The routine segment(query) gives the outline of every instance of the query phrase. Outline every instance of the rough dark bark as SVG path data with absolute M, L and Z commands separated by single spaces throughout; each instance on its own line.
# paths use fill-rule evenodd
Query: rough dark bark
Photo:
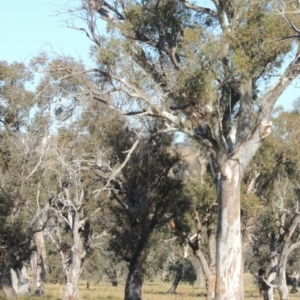
M 293 275 L 292 284 L 292 288 L 290 292 L 291 293 L 298 293 L 298 288 L 297 290 L 298 285 L 298 282 L 299 274 L 294 273 L 296 274 Z
M 124 300 L 142 300 L 142 293 L 143 279 L 143 275 L 141 271 L 134 267 L 132 267 L 128 274 L 125 287 L 125 296 Z
M 176 293 L 176 290 L 182 278 L 183 272 L 183 264 L 179 262 L 176 267 L 176 270 L 173 282 L 171 287 L 168 291 L 168 293 Z
M 118 285 L 118 271 L 117 273 L 116 269 L 114 269 L 109 273 L 108 278 L 109 282 L 110 281 L 112 286 L 115 287 L 119 286 Z

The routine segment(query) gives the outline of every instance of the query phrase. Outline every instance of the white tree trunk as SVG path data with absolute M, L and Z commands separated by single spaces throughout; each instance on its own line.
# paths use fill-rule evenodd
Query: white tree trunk
M 244 292 L 243 277 L 242 248 L 241 235 L 240 208 L 240 188 L 241 176 L 238 161 L 229 160 L 226 164 L 225 171 L 226 177 L 220 178 L 220 187 L 218 196 L 219 200 L 218 213 L 217 248 L 217 253 L 216 270 L 217 274 L 216 291 L 216 300 L 240 300 L 244 299 L 243 290 Z
M 66 266 L 65 264 L 66 286 L 65 292 L 62 300 L 69 300 L 73 299 L 75 300 L 80 298 L 79 290 L 78 286 L 81 272 L 82 262 L 86 255 L 86 253 L 82 243 L 80 232 L 79 233 L 80 227 L 80 222 L 79 213 L 77 210 L 74 215 L 72 234 L 73 239 L 70 257 L 70 260 Z
M 279 273 L 278 284 L 280 288 L 279 289 L 280 299 L 283 300 L 288 300 L 289 298 L 289 293 L 286 280 L 286 268 L 287 258 L 287 254 L 286 252 L 281 254 L 284 256 L 282 260 L 280 260 L 280 266 Z
M 6 298 L 10 299 L 17 298 L 17 294 L 15 290 L 12 285 L 11 275 L 10 273 L 3 276 L 3 282 L 1 278 L 0 284 L 3 291 L 6 297 Z
M 12 285 L 14 289 L 18 295 L 23 295 L 30 294 L 30 286 L 28 277 L 27 268 L 26 266 L 23 266 L 21 270 L 19 269 L 15 270 L 11 269 L 11 273 Z
M 78 269 L 77 267 L 73 266 L 69 269 L 68 274 L 68 276 L 66 282 L 65 292 L 63 298 L 63 300 L 68 300 L 73 299 L 75 300 L 80 298 L 79 289 L 78 285 L 80 276 L 80 268 Z
M 270 260 L 270 269 L 269 274 L 267 278 L 267 282 L 271 285 L 274 285 L 276 276 L 277 274 L 278 263 L 277 250 L 275 244 L 273 245 L 274 242 L 272 240 L 272 250 L 273 250 L 270 255 L 271 259 Z M 274 300 L 274 289 L 272 286 L 268 286 L 267 289 L 263 293 L 268 295 L 263 297 L 265 298 L 263 299 Z
M 45 266 L 46 258 L 46 252 L 44 240 L 43 233 L 42 231 L 35 233 L 34 238 L 36 250 L 33 254 L 31 258 L 32 278 L 32 283 L 31 290 L 33 294 L 40 295 L 44 295 L 45 282 L 46 276 L 46 264 Z

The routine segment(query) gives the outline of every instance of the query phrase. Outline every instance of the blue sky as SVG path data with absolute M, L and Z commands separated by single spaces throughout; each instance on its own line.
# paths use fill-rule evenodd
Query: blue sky
M 2 0 L 0 14 L 0 34 L 1 38 L 0 51 L 0 60 L 5 60 L 10 63 L 14 61 L 22 61 L 27 62 L 40 51 L 52 51 L 52 49 L 57 53 L 66 55 L 70 55 L 76 58 L 80 58 L 87 62 L 90 44 L 86 36 L 80 32 L 63 27 L 62 20 L 64 16 L 56 16 L 55 12 L 57 11 L 59 7 L 74 6 L 81 4 L 79 0 L 74 0 L 70 1 L 64 0 Z M 292 102 L 300 96 L 300 91 L 296 83 L 286 91 L 280 98 L 277 104 L 283 105 L 287 109 L 291 108 Z
M 10 63 L 13 61 L 24 61 L 28 63 L 29 59 L 41 51 L 51 51 L 51 45 L 55 52 L 62 54 L 69 55 L 86 60 L 88 59 L 89 45 L 89 40 L 80 32 L 63 27 L 62 20 L 64 16 L 55 16 L 56 12 L 59 8 L 71 5 L 77 6 L 81 1 L 51 0 L 2 0 L 0 14 L 0 34 L 1 38 L 0 55 L 0 59 L 8 61 Z

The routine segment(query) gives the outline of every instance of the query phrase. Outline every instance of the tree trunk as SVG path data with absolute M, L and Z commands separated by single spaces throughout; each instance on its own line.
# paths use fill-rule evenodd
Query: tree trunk
M 200 287 L 204 287 L 204 275 L 201 265 L 198 271 L 198 275 L 199 285 Z
M 293 245 L 289 245 L 290 243 L 291 238 L 294 233 L 300 222 L 300 217 L 297 213 L 294 217 L 293 221 L 289 228 L 284 235 L 284 244 L 281 253 L 279 263 L 280 268 L 279 271 L 279 290 L 280 298 L 281 300 L 285 300 L 289 299 L 289 294 L 286 279 L 286 266 L 288 257 L 291 253 L 291 252 L 300 247 L 300 243 L 298 240 L 297 242 L 292 244 Z
M 38 295 L 44 295 L 45 282 L 46 276 L 46 268 L 45 264 L 46 258 L 46 252 L 43 234 L 42 230 L 41 232 L 39 232 L 35 233 L 34 237 L 36 250 L 33 254 L 31 259 L 32 275 L 32 285 L 31 290 L 33 294 Z
M 210 265 L 209 265 L 200 248 L 198 243 L 198 248 L 194 250 L 194 254 L 199 261 L 201 265 L 201 267 L 206 279 L 206 300 L 215 300 L 216 280 L 215 261 L 215 255 L 214 256 L 214 257 L 211 257 L 211 261 Z M 212 240 L 210 243 L 209 241 L 209 247 L 211 247 L 216 244 L 215 243 L 214 244 Z M 210 255 L 215 254 L 215 253 L 214 249 L 210 249 Z M 214 236 L 210 236 L 210 239 L 214 239 Z
M 11 275 L 10 273 L 3 276 L 3 282 L 1 279 L 1 287 L 6 297 L 6 298 L 10 299 L 17 298 L 17 294 L 12 285 Z
M 83 261 L 86 255 L 86 253 L 81 240 L 80 227 L 80 222 L 79 213 L 80 212 L 76 211 L 74 216 L 72 232 L 73 242 L 70 255 L 70 261 L 68 265 L 69 266 L 65 266 L 66 280 L 66 286 L 65 293 L 62 300 L 75 300 L 80 298 L 79 289 L 78 285 L 80 277 L 81 269 Z
M 78 285 L 80 276 L 80 269 L 79 269 L 75 266 L 71 266 L 69 269 L 67 278 L 65 292 L 63 298 L 63 300 L 76 300 L 80 298 L 79 289 Z
M 176 293 L 176 290 L 182 278 L 183 269 L 183 265 L 180 263 L 179 263 L 176 269 L 176 270 L 173 283 L 171 287 L 168 291 L 168 293 Z
M 292 282 L 292 291 L 291 289 L 290 293 L 298 293 L 297 286 L 298 288 L 298 282 L 299 274 L 295 272 L 294 271 Z
M 11 273 L 12 285 L 14 289 L 18 295 L 26 295 L 30 294 L 30 283 L 28 277 L 27 268 L 25 265 L 20 269 L 15 269 L 17 270 L 11 269 Z
M 278 279 L 279 290 L 280 300 L 288 300 L 289 298 L 289 294 L 286 279 L 286 266 L 287 256 L 285 255 L 284 259 L 283 257 L 283 262 L 279 270 L 279 274 Z
M 225 165 L 225 169 L 221 179 L 219 179 L 218 196 L 218 225 L 217 236 L 216 275 L 216 300 L 240 300 L 244 299 L 243 269 L 242 256 L 241 226 L 240 217 L 240 194 L 241 180 L 242 176 L 240 172 L 238 161 L 228 160 Z
M 271 251 L 272 249 L 270 256 L 271 256 L 270 263 L 270 270 L 266 282 L 267 280 L 267 282 L 263 291 L 264 293 L 264 300 L 274 300 L 274 288 L 268 285 L 267 283 L 274 285 L 275 280 L 277 272 L 278 264 L 277 251 L 275 239 L 275 234 L 273 237 L 272 235 L 271 247 Z
M 113 270 L 112 275 L 111 273 L 111 278 L 110 278 L 112 286 L 115 287 L 119 286 L 118 285 L 118 275 L 116 270 Z
M 134 266 L 130 268 L 127 278 L 125 288 L 125 299 L 123 300 L 142 300 L 142 292 L 143 280 L 143 276 L 142 271 L 141 271 Z
M 215 298 L 216 281 L 216 274 L 214 273 L 212 273 L 210 277 L 206 280 L 206 290 L 207 294 L 206 296 L 206 300 L 214 300 Z

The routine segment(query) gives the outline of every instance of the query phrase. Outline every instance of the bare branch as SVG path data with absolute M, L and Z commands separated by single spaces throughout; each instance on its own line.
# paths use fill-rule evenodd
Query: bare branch
M 195 5 L 192 4 L 187 1 L 183 0 L 177 0 L 181 3 L 187 8 L 197 12 L 200 13 L 207 14 L 216 19 L 217 19 L 218 15 L 215 11 L 209 8 L 207 8 Z
M 133 145 L 130 150 L 127 151 L 127 154 L 125 159 L 123 163 L 118 167 L 114 170 L 112 172 L 109 178 L 106 183 L 105 187 L 94 191 L 94 193 L 95 193 L 97 197 L 101 191 L 109 189 L 109 187 L 111 183 L 112 180 L 115 180 L 116 176 L 120 173 L 127 163 L 135 149 L 139 143 L 140 142 L 140 138 L 138 138 Z

